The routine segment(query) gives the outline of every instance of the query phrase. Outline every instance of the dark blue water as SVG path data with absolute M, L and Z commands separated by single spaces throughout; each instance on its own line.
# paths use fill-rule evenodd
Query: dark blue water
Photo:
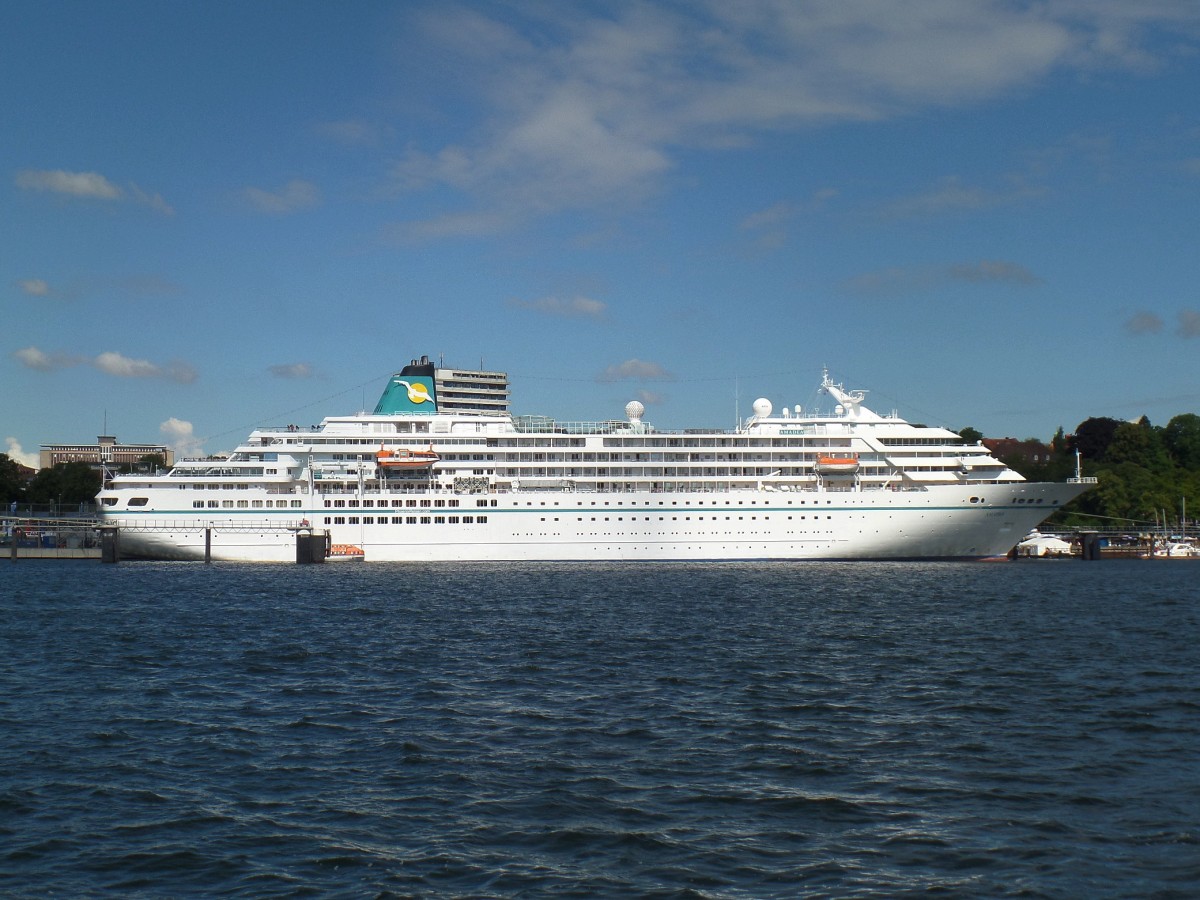
M 0 562 L 0 893 L 7 896 L 826 897 L 1200 897 L 1200 563 L 1132 561 L 965 564 L 387 565 L 261 566 Z

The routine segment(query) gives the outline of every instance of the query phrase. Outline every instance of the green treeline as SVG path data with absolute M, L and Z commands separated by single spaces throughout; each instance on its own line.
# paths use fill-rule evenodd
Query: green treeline
M 51 468 L 39 470 L 27 483 L 22 476 L 18 464 L 6 454 L 0 453 L 0 499 L 6 512 L 10 502 L 42 504 L 75 505 L 81 503 L 92 504 L 101 486 L 101 475 L 85 462 L 60 463 Z
M 1200 415 L 1184 414 L 1173 417 L 1165 427 L 1153 426 L 1146 417 L 1132 423 L 1108 418 L 1089 418 L 1079 425 L 1074 435 L 1064 436 L 1061 427 L 1038 460 L 1012 456 L 999 458 L 1030 480 L 1060 481 L 1074 475 L 1077 449 L 1082 460 L 1082 475 L 1097 477 L 1099 483 L 1075 500 L 1055 518 L 1065 524 L 1151 526 L 1165 517 L 1168 522 L 1177 523 L 1184 508 L 1190 521 L 1200 514 Z

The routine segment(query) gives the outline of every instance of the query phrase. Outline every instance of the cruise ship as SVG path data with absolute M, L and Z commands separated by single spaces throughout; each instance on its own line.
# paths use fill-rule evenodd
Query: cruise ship
M 600 422 L 566 422 L 509 413 L 504 373 L 444 371 L 422 356 L 391 377 L 373 411 L 325 418 L 319 425 L 258 428 L 228 456 L 179 460 L 165 473 L 117 475 L 108 480 L 97 498 L 102 524 L 118 526 L 121 555 L 128 558 L 248 561 L 296 561 L 299 540 L 340 550 L 332 555 L 372 561 L 848 560 L 984 559 L 1004 557 L 1024 535 L 1087 488 L 1092 479 L 1077 477 L 1063 483 L 1029 483 L 979 444 L 968 444 L 950 430 L 919 425 L 868 409 L 863 390 L 847 390 L 824 372 L 820 386 L 830 409 L 775 408 L 767 398 L 754 401 L 751 415 L 731 430 L 660 431 L 645 420 L 641 402 L 627 403 L 623 418 Z

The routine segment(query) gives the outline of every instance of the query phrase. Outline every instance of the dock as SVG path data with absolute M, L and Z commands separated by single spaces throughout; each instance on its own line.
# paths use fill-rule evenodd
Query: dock
M 19 517 L 6 516 L 0 519 L 0 558 L 14 559 L 101 560 L 101 545 L 97 530 L 98 522 L 93 518 L 77 518 Z
M 25 559 L 76 560 L 97 560 L 107 563 L 117 563 L 122 559 L 120 528 L 112 525 L 101 525 L 97 519 L 80 517 L 64 518 L 0 516 L 0 559 L 6 558 L 14 562 Z M 323 563 L 329 557 L 330 545 L 328 532 L 290 525 L 268 526 L 254 525 L 254 531 L 267 530 L 294 533 L 297 563 Z M 211 550 L 214 537 L 226 532 L 242 530 L 251 526 L 210 526 L 205 529 L 205 562 L 211 562 Z

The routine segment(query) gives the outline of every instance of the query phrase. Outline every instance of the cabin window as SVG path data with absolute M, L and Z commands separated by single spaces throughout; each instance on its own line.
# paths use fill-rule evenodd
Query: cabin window
M 487 522 L 487 516 L 476 516 L 476 522 L 482 524 Z
M 148 502 L 148 498 L 140 497 L 133 497 L 128 502 L 128 506 L 133 507 L 138 507 L 145 506 Z
M 291 500 L 290 504 L 292 508 L 298 508 L 302 507 L 302 500 Z
M 263 500 L 253 500 L 250 505 L 254 508 L 263 508 Z
M 196 500 L 192 503 L 193 508 L 204 508 L 204 500 Z
M 221 501 L 221 506 L 224 508 L 234 508 L 234 501 L 230 500 Z
M 219 508 L 219 502 L 215 500 L 210 500 L 206 502 L 208 508 Z
M 236 502 L 238 508 L 248 508 L 250 503 L 246 500 L 238 500 Z
M 359 516 L 348 516 L 348 524 L 359 524 Z

